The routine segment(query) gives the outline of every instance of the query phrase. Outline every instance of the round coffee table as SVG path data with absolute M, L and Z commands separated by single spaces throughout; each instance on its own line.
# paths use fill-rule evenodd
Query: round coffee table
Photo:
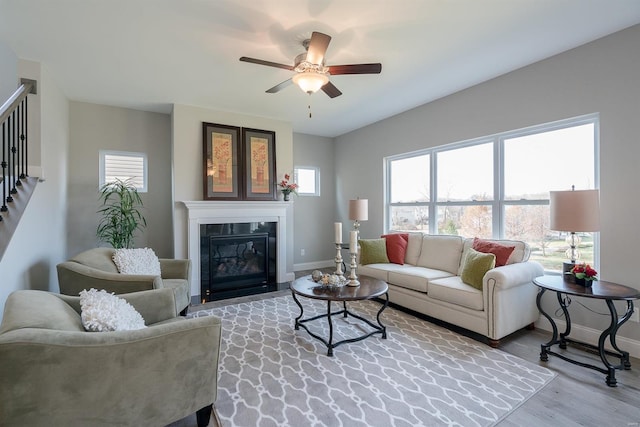
M 290 286 L 293 298 L 300 309 L 300 314 L 295 320 L 294 328 L 298 331 L 301 326 L 313 337 L 324 343 L 328 347 L 327 356 L 333 356 L 333 349 L 342 344 L 356 342 L 375 334 L 381 334 L 383 340 L 387 338 L 386 328 L 380 321 L 381 314 L 388 305 L 388 284 L 381 280 L 366 276 L 359 276 L 360 286 L 355 287 L 345 286 L 334 288 L 327 287 L 313 281 L 310 276 L 305 276 L 295 280 Z M 333 326 L 332 317 L 341 314 L 345 317 L 351 316 L 371 326 L 374 330 L 359 337 L 333 342 Z M 373 299 L 385 295 L 385 300 L 376 317 L 377 325 L 369 320 L 351 312 L 347 308 L 347 301 L 357 301 Z M 297 295 L 313 299 L 327 301 L 327 313 L 302 320 L 304 310 L 302 305 L 298 300 Z M 310 331 L 305 323 L 322 318 L 327 318 L 329 327 L 329 336 L 328 340 Z M 342 302 L 343 309 L 335 312 L 331 311 L 331 302 Z

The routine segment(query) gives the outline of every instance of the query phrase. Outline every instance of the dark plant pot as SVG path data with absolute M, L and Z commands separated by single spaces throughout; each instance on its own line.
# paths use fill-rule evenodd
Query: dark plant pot
M 583 278 L 582 279 L 578 278 L 575 278 L 575 283 L 578 285 L 586 287 L 591 287 L 593 281 L 591 280 L 587 280 Z

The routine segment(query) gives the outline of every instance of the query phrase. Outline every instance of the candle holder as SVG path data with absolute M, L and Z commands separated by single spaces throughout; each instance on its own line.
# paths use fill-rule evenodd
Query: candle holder
M 356 279 L 358 279 L 356 273 L 357 266 L 356 259 L 357 254 L 355 253 L 350 253 L 351 258 L 350 269 L 349 281 L 347 282 L 347 286 L 356 287 L 360 285 L 360 282 Z
M 341 277 L 345 276 L 342 270 L 343 258 L 342 260 L 341 252 L 342 248 L 341 243 L 336 243 L 336 256 L 334 260 L 336 265 L 336 269 L 335 274 Z

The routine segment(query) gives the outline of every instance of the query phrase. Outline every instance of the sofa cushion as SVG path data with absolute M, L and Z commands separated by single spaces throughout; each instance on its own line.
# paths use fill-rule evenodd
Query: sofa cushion
M 386 251 L 386 244 L 385 239 L 382 238 L 378 239 L 359 239 L 360 251 L 360 263 L 364 265 L 376 263 L 389 263 Z
M 400 268 L 389 271 L 388 276 L 388 283 L 409 289 L 425 293 L 429 292 L 429 284 L 431 280 L 451 276 L 450 272 L 405 264 Z
M 438 300 L 480 311 L 484 309 L 484 300 L 482 291 L 475 288 L 462 282 L 460 276 L 452 276 L 446 278 L 438 279 L 431 281 L 429 285 L 429 297 Z
M 444 235 L 423 235 L 422 246 L 420 256 L 416 265 L 433 269 L 446 271 L 454 275 L 458 272 L 463 249 L 463 240 L 460 236 Z
M 400 264 L 404 264 L 407 245 L 408 245 L 408 233 L 393 233 L 380 236 L 385 239 L 386 243 L 386 249 L 388 258 L 391 263 Z
M 485 253 L 492 253 L 496 256 L 495 266 L 497 267 L 506 265 L 508 259 L 515 248 L 515 245 L 505 245 L 498 243 L 494 241 L 482 239 L 475 237 L 473 240 L 472 247 L 474 250 Z
M 390 271 L 394 271 L 398 269 L 401 269 L 407 265 L 402 265 L 390 263 L 375 263 L 377 264 L 360 265 L 358 266 L 357 273 L 358 276 L 363 275 L 372 277 L 383 281 L 388 282 L 388 275 Z
M 466 252 L 463 269 L 461 274 L 461 278 L 464 283 L 472 286 L 477 289 L 482 290 L 483 284 L 483 278 L 486 273 L 495 267 L 496 257 L 493 253 L 482 253 L 471 248 Z
M 405 255 L 405 263 L 413 265 L 417 265 L 420 253 L 422 247 L 423 233 L 408 233 L 408 242 Z

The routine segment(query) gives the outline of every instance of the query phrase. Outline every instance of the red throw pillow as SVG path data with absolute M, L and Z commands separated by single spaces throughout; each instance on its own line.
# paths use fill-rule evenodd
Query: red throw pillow
M 408 233 L 393 233 L 391 234 L 383 235 L 380 237 L 385 238 L 386 244 L 387 256 L 390 262 L 393 263 L 403 265 L 405 257 L 406 250 L 408 243 Z
M 494 242 L 477 238 L 475 236 L 472 246 L 472 248 L 479 252 L 488 253 L 493 253 L 496 258 L 495 266 L 497 267 L 506 265 L 507 262 L 511 254 L 514 250 L 516 246 L 508 246 Z

